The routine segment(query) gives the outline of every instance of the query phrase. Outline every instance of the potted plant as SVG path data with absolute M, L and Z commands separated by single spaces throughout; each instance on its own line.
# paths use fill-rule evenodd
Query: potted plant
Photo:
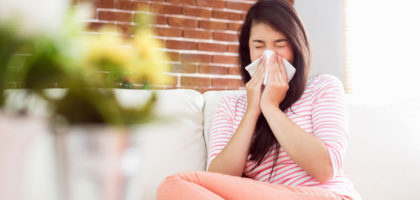
M 17 84 L 12 81 L 13 71 L 15 70 L 14 66 L 21 64 L 19 56 L 24 56 L 17 54 L 22 52 L 26 44 L 31 42 L 30 36 L 19 35 L 18 29 L 15 24 L 0 22 L 0 164 L 0 178 L 0 199 L 21 199 L 22 195 L 20 190 L 22 185 L 21 181 L 23 177 L 24 166 L 30 147 L 38 137 L 41 137 L 47 127 L 47 122 L 41 113 L 37 112 L 33 109 L 30 109 L 30 104 L 39 102 L 34 93 L 23 91 L 10 91 L 9 88 L 16 88 Z M 19 99 L 21 103 L 13 102 Z
M 61 29 L 58 34 L 53 36 L 42 34 L 29 38 L 22 43 L 17 51 L 10 53 L 8 62 L 3 65 L 0 77 L 0 88 L 3 93 L 7 83 L 13 82 L 40 98 L 44 99 L 51 114 L 51 120 L 55 138 L 61 199 L 122 199 L 127 198 L 126 185 L 135 181 L 139 160 L 134 140 L 130 128 L 154 119 L 151 112 L 156 99 L 154 94 L 142 104 L 136 107 L 125 107 L 118 101 L 113 88 L 124 88 L 131 87 L 130 83 L 140 83 L 146 87 L 151 83 L 165 83 L 169 81 L 163 73 L 167 69 L 166 55 L 158 49 L 160 46 L 159 42 L 151 37 L 152 32 L 149 26 L 149 15 L 140 15 L 133 36 L 129 38 L 121 38 L 114 34 L 107 34 L 106 28 L 97 36 L 88 36 L 81 33 L 85 28 L 76 17 L 76 12 L 72 8 L 67 17 L 63 18 Z M 45 89 L 56 86 L 61 89 Z M 0 103 L 4 102 L 4 98 L 0 98 Z
M 21 5 L 29 2 L 11 1 L 3 2 L 0 8 L 0 115 L 0 164 L 0 192 L 0 199 L 22 199 L 23 175 L 27 172 L 24 166 L 27 162 L 30 149 L 38 138 L 45 136 L 47 127 L 47 121 L 43 112 L 39 112 L 41 109 L 32 105 L 39 105 L 43 106 L 47 105 L 38 98 L 35 90 L 9 90 L 20 88 L 19 76 L 23 74 L 21 70 L 25 60 L 30 57 L 32 52 L 36 54 L 42 52 L 44 48 L 38 45 L 41 41 L 45 42 L 44 32 L 48 32 L 53 33 L 50 30 L 46 31 L 43 26 L 32 26 L 38 24 L 36 18 L 31 17 L 31 12 L 26 12 L 29 5 Z M 56 6 L 57 2 L 48 5 L 52 10 L 61 11 Z M 49 13 L 43 13 L 45 17 Z M 58 15 L 54 19 L 59 19 Z M 31 9 L 36 10 L 32 6 Z M 21 15 L 25 12 L 25 16 Z

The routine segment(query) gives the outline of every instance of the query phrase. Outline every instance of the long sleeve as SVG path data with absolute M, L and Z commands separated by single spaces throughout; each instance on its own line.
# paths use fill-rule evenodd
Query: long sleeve
M 325 78 L 321 80 L 318 87 L 315 91 L 315 98 L 313 104 L 312 116 L 313 130 L 313 135 L 321 140 L 326 146 L 328 150 L 333 170 L 333 176 L 336 176 L 342 168 L 346 148 L 348 141 L 348 127 L 347 110 L 345 102 L 345 98 L 344 89 L 340 80 L 333 76 L 324 76 Z
M 231 101 L 232 97 L 228 96 L 220 100 L 217 106 L 215 113 L 211 122 L 209 134 L 209 150 L 206 170 L 208 168 L 211 162 L 225 147 L 228 143 L 234 133 L 233 118 L 233 113 L 231 105 Z

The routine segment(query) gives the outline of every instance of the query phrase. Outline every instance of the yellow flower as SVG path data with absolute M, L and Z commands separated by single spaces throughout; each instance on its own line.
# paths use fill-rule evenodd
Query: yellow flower
M 152 33 L 150 28 L 145 27 L 137 29 L 133 39 L 123 39 L 119 35 L 104 34 L 107 32 L 112 32 L 112 30 L 103 29 L 100 33 L 100 35 L 90 36 L 86 37 L 84 57 L 83 60 L 85 80 L 96 83 L 103 81 L 100 76 L 96 79 L 92 78 L 97 71 L 115 72 L 131 82 L 140 83 L 162 84 L 163 85 L 167 84 L 172 81 L 163 73 L 168 72 L 169 66 L 168 59 L 165 53 L 161 50 L 162 46 L 158 40 L 151 37 Z
M 89 37 L 87 44 L 87 51 L 85 57 L 87 63 L 91 64 L 95 67 L 100 67 L 101 64 L 104 65 L 120 66 L 131 60 L 133 55 L 127 48 L 123 48 L 124 43 L 120 37 L 113 35 L 101 35 L 94 37 Z
M 165 53 L 161 50 L 162 46 L 158 40 L 151 37 L 151 32 L 148 28 L 144 30 L 139 30 L 135 35 L 133 43 L 134 47 L 136 50 L 136 56 L 140 61 L 134 65 L 131 66 L 133 71 L 133 75 L 138 78 L 143 77 L 147 79 L 149 83 L 160 84 L 166 84 L 170 81 L 167 75 L 164 75 L 164 72 L 168 72 L 169 67 L 168 63 L 168 59 Z

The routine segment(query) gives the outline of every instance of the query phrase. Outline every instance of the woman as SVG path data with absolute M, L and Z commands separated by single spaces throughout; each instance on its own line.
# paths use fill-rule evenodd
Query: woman
M 342 169 L 342 162 L 348 138 L 343 86 L 336 77 L 329 75 L 319 75 L 308 79 L 310 54 L 309 45 L 303 26 L 293 7 L 283 0 L 260 0 L 250 8 L 240 34 L 239 52 L 242 78 L 246 86 L 246 95 L 235 95 L 224 98 L 219 104 L 210 129 L 209 138 L 210 142 L 207 172 L 194 172 L 182 173 L 168 177 L 158 188 L 157 199 L 312 199 L 361 199 L 352 184 L 344 175 Z M 263 50 L 273 50 L 276 55 L 267 60 L 263 59 L 252 79 L 244 67 L 261 57 Z M 286 59 L 297 69 L 289 84 L 282 59 Z M 268 70 L 268 80 L 266 86 L 262 85 L 266 70 Z

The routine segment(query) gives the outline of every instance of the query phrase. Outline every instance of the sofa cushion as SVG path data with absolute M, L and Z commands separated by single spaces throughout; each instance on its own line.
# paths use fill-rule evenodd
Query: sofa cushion
M 132 130 L 137 136 L 136 141 L 140 147 L 139 154 L 141 159 L 139 181 L 133 189 L 142 192 L 140 199 L 155 199 L 155 193 L 158 186 L 165 177 L 178 172 L 205 169 L 206 151 L 203 135 L 203 109 L 204 101 L 203 97 L 198 91 L 178 89 L 176 90 L 161 90 L 155 91 L 157 95 L 157 100 L 154 112 L 161 119 L 146 125 L 141 125 Z M 117 97 L 124 106 L 134 106 L 142 103 L 151 95 L 150 91 L 142 90 L 125 90 L 120 89 L 115 90 Z
M 171 175 L 178 172 L 196 170 L 205 170 L 206 154 L 206 150 L 203 135 L 203 112 L 204 100 L 202 95 L 198 92 L 194 90 L 188 90 L 179 89 L 175 90 L 160 90 L 154 91 L 157 95 L 157 100 L 153 112 L 159 119 L 147 125 L 140 125 L 131 129 L 135 136 L 133 142 L 137 143 L 139 148 L 138 153 L 140 158 L 138 179 L 133 184 L 129 184 L 128 195 L 134 199 L 155 199 L 156 190 L 161 181 L 167 176 Z M 25 163 L 31 164 L 23 169 L 24 177 L 23 193 L 26 197 L 33 194 L 34 199 L 56 199 L 50 191 L 56 191 L 55 183 L 56 179 L 54 170 L 50 170 L 47 177 L 44 173 L 40 173 L 39 167 L 32 166 L 49 166 L 54 164 L 54 157 L 49 155 L 54 151 L 52 136 L 46 126 L 43 134 L 34 141 L 33 148 L 27 151 L 29 158 L 25 159 Z M 16 108 L 20 108 L 24 105 L 28 106 L 30 115 L 47 116 L 51 113 L 47 111 L 45 102 L 37 98 L 25 96 L 25 90 L 9 90 L 7 93 L 7 102 Z M 125 107 L 134 107 L 145 103 L 150 96 L 152 91 L 148 90 L 116 89 L 114 91 L 119 102 Z M 61 97 L 66 91 L 65 89 L 49 89 L 47 92 L 49 96 Z M 34 147 L 40 147 L 41 142 L 46 149 L 38 150 Z M 42 184 L 36 183 L 40 180 L 43 180 Z M 46 152 L 50 154 L 46 157 Z M 137 196 L 140 191 L 140 197 Z
M 364 199 L 379 199 L 383 200 L 402 199 L 420 199 L 419 187 L 420 171 L 420 132 L 418 126 L 420 119 L 420 101 L 405 100 L 392 103 L 381 103 L 379 100 L 374 103 L 367 103 L 367 101 L 348 96 L 349 120 L 349 127 L 350 137 L 348 149 L 344 166 L 346 173 L 352 181 L 359 192 Z

